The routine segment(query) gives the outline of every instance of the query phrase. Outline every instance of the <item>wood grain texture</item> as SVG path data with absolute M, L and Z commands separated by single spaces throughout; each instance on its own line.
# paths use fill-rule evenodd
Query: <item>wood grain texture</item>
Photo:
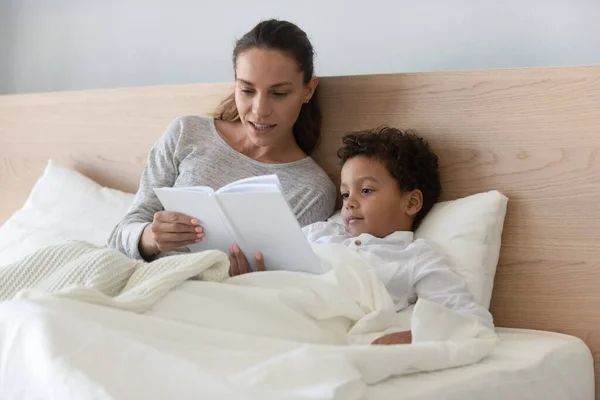
M 140 174 L 150 149 L 172 119 L 180 115 L 192 115 L 212 112 L 223 96 L 232 89 L 232 83 L 150 87 L 6 96 L 0 96 L 0 193 L 2 200 L 0 206 L 0 224 L 23 204 L 33 184 L 45 167 L 48 158 L 52 158 L 66 166 L 75 168 L 104 185 L 134 193 L 138 186 Z
M 334 180 L 338 182 L 339 166 L 335 154 L 344 132 L 375 127 L 383 124 L 414 129 L 429 140 L 440 157 L 444 193 L 442 198 L 451 199 L 491 189 L 499 189 L 510 198 L 491 307 L 497 326 L 537 329 L 566 333 L 582 338 L 595 354 L 596 384 L 600 384 L 600 216 L 600 66 L 542 68 L 322 78 L 320 94 L 324 116 L 324 136 L 315 157 Z M 0 223 L 22 204 L 49 157 L 78 169 L 102 184 L 134 192 L 150 147 L 174 117 L 187 114 L 207 114 L 232 89 L 229 83 L 59 93 L 0 97 Z

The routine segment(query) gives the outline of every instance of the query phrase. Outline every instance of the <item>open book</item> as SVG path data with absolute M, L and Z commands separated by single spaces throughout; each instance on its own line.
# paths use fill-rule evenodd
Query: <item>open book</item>
M 216 249 L 229 253 L 229 248 L 236 243 L 246 256 L 250 265 L 255 269 L 254 260 L 257 252 L 263 252 L 266 270 L 286 270 L 319 274 L 323 272 L 320 261 L 314 253 L 280 188 L 280 182 L 276 175 L 265 175 L 236 181 L 215 191 L 209 187 L 175 187 L 155 188 L 155 193 L 166 211 L 178 212 L 198 219 L 206 234 L 201 242 L 187 246 L 193 252 Z

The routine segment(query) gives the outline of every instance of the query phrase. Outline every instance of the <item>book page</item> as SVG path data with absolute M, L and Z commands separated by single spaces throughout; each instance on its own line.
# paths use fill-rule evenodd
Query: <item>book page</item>
M 222 193 L 217 195 L 222 208 L 236 231 L 236 235 L 241 238 L 239 245 L 250 263 L 254 266 L 254 259 L 257 252 L 263 252 L 266 270 L 284 270 L 319 274 L 324 272 L 318 258 L 314 253 L 308 241 L 302 232 L 301 228 L 287 202 L 280 192 L 270 193 Z
M 200 225 L 204 228 L 205 236 L 201 242 L 188 246 L 189 249 L 194 252 L 206 250 L 220 250 L 229 253 L 229 247 L 236 243 L 229 231 L 227 224 L 223 219 L 214 195 L 201 192 L 202 191 L 172 190 L 174 188 L 163 188 L 154 190 L 166 211 L 172 211 L 196 218 L 200 221 Z
M 276 174 L 272 174 L 270 175 L 265 175 L 240 179 L 222 187 L 215 192 L 220 193 L 240 191 L 252 191 L 253 188 L 256 191 L 260 191 L 263 187 L 265 188 L 274 186 L 279 188 L 280 182 Z M 246 190 L 241 189 L 237 190 L 234 188 L 240 188 L 243 187 L 247 187 Z
M 191 192 L 197 192 L 209 194 L 215 193 L 215 192 L 212 188 L 205 186 L 180 186 L 176 187 L 164 187 L 159 189 L 162 191 L 173 191 L 180 192 L 184 191 Z
M 221 189 L 217 192 L 221 194 L 224 193 L 265 193 L 280 192 L 279 186 L 271 184 L 259 183 L 246 183 L 238 185 L 232 186 L 223 189 Z

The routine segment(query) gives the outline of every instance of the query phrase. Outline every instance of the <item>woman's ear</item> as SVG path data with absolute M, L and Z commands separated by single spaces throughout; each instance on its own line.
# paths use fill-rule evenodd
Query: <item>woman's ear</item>
M 412 191 L 407 194 L 406 203 L 406 212 L 409 216 L 413 217 L 422 209 L 423 203 L 423 195 L 421 191 L 417 189 Z
M 309 82 L 305 85 L 305 94 L 304 103 L 308 103 L 314 94 L 319 83 L 319 78 L 315 76 L 313 76 Z

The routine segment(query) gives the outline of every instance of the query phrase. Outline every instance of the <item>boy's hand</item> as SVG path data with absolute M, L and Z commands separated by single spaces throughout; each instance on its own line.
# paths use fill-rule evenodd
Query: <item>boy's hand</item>
M 400 332 L 388 334 L 381 337 L 372 342 L 373 345 L 384 345 L 405 344 L 409 344 L 412 342 L 412 338 L 411 331 L 404 331 Z
M 230 265 L 229 276 L 235 276 L 247 273 L 252 271 L 248 262 L 244 254 L 238 246 L 236 244 L 230 248 Z M 264 259 L 262 253 L 258 252 L 255 257 L 256 272 L 265 270 L 264 263 Z

